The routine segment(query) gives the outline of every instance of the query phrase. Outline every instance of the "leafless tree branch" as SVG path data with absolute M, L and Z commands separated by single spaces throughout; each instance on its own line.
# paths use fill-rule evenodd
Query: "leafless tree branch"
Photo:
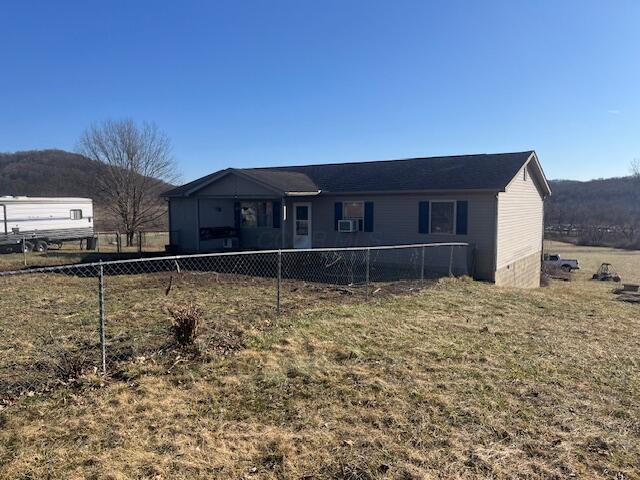
M 640 180 L 640 159 L 636 158 L 631 163 L 630 167 L 632 176 L 636 178 L 638 180 Z
M 172 154 L 170 140 L 154 123 L 144 123 L 139 127 L 132 119 L 106 121 L 92 125 L 84 131 L 79 142 L 80 153 L 103 164 L 105 168 L 103 173 L 97 180 L 101 196 L 106 202 L 108 210 L 116 218 L 125 232 L 129 243 L 133 240 L 134 232 L 153 223 L 165 212 L 158 201 L 159 194 L 166 187 L 165 183 L 174 183 L 178 178 L 176 166 Z

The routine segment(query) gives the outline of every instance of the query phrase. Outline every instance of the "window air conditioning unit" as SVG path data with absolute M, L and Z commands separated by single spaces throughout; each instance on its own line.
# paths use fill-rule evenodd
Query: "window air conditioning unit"
M 357 231 L 357 221 L 355 220 L 339 220 L 338 223 L 338 231 L 341 232 L 353 232 Z

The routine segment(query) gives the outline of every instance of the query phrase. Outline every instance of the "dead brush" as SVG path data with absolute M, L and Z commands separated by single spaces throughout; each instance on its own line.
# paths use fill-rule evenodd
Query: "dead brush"
M 34 363 L 35 370 L 46 371 L 54 371 L 56 377 L 65 381 L 78 379 L 91 370 L 95 353 L 92 349 L 92 346 L 86 342 L 80 342 L 74 346 L 64 339 L 54 336 L 50 331 L 46 337 L 42 336 L 43 342 L 43 348 L 42 357 Z
M 541 287 L 547 287 L 551 285 L 551 279 L 559 280 L 568 282 L 572 280 L 571 272 L 565 272 L 560 268 L 556 266 L 548 265 L 543 265 L 541 271 Z
M 203 317 L 203 309 L 199 304 L 191 302 L 185 305 L 175 305 L 167 307 L 170 315 L 170 329 L 177 343 L 183 346 L 192 345 L 198 336 L 202 328 L 204 322 Z
M 71 351 L 63 348 L 54 363 L 54 367 L 59 377 L 66 379 L 76 379 L 82 376 L 85 372 L 89 370 L 91 365 L 91 360 L 85 352 L 77 351 Z

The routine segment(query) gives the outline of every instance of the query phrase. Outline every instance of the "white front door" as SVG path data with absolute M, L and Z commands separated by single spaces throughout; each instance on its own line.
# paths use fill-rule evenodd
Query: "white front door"
M 312 232 L 312 222 L 311 203 L 293 203 L 293 244 L 294 248 L 311 248 L 312 246 L 311 238 Z

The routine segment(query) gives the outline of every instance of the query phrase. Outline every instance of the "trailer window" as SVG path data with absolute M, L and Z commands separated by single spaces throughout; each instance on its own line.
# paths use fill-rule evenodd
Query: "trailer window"
M 70 218 L 73 220 L 77 220 L 82 219 L 82 210 L 80 209 L 74 209 L 70 210 Z

